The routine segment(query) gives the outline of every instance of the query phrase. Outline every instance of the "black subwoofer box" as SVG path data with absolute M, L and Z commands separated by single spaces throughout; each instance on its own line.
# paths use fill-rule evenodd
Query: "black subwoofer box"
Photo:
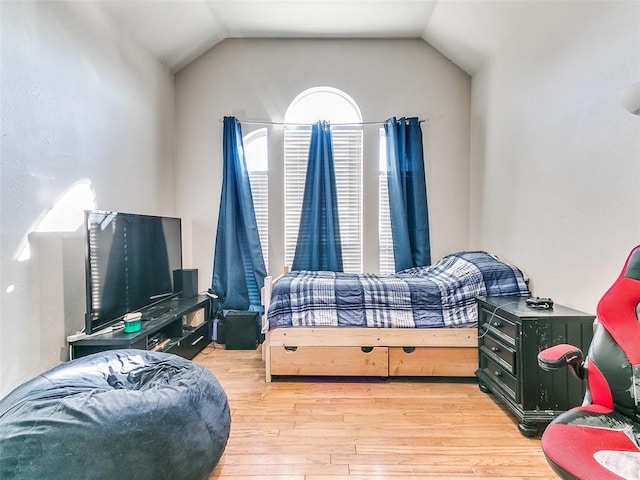
M 244 311 L 230 311 L 225 314 L 223 319 L 224 325 L 224 341 L 227 350 L 255 350 L 259 342 L 259 316 L 258 312 Z
M 182 292 L 180 296 L 183 298 L 195 298 L 198 293 L 198 269 L 179 269 L 173 271 L 173 275 L 174 293 Z

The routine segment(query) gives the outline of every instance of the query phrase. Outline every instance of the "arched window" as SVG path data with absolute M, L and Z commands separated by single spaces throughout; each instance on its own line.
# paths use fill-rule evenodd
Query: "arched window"
M 266 269 L 268 270 L 268 222 L 269 218 L 268 211 L 268 153 L 267 128 L 261 128 L 248 134 L 243 137 L 243 142 L 247 167 L 249 173 L 249 177 L 260 240 Z
M 292 101 L 285 115 L 284 150 L 285 172 L 285 261 L 288 266 L 292 264 L 297 238 L 304 188 L 311 132 L 311 124 L 319 120 L 327 120 L 331 123 L 338 203 L 344 270 L 350 272 L 361 272 L 363 267 L 362 252 L 362 171 L 363 142 L 362 117 L 359 108 L 353 99 L 343 91 L 330 87 L 315 87 L 302 92 Z

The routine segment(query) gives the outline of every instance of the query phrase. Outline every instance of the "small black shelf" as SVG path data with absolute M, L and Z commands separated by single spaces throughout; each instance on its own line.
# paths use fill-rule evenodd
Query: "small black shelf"
M 147 350 L 154 346 L 151 341 L 154 335 L 158 335 L 170 340 L 165 345 L 157 350 L 175 354 L 191 359 L 210 342 L 211 310 L 211 303 L 208 296 L 198 296 L 194 298 L 172 298 L 141 312 L 143 316 L 142 328 L 139 332 L 126 333 L 122 330 L 86 337 L 70 343 L 71 351 L 71 359 L 77 358 L 101 351 L 116 349 L 138 349 Z M 195 328 L 185 327 L 185 316 L 203 309 L 203 322 Z

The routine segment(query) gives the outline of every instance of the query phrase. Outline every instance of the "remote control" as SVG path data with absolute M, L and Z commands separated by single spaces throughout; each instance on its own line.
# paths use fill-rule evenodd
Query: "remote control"
M 554 303 L 551 298 L 535 297 L 531 297 L 526 300 L 527 306 L 534 308 L 547 309 L 552 308 Z

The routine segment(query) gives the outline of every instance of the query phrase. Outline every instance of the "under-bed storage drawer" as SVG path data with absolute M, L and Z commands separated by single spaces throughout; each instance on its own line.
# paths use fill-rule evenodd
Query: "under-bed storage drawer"
M 388 347 L 294 347 L 274 346 L 270 348 L 271 362 L 271 375 L 319 375 L 362 376 L 388 376 Z
M 389 376 L 474 376 L 478 360 L 477 348 L 453 347 L 390 347 L 389 352 Z

